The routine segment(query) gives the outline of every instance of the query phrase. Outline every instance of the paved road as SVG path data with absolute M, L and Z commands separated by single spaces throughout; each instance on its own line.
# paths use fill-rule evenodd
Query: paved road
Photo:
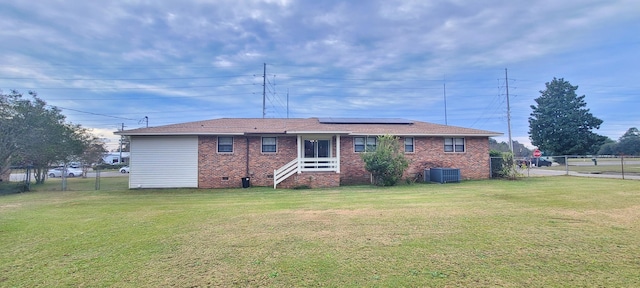
M 567 172 L 559 170 L 549 170 L 542 168 L 533 167 L 529 169 L 524 169 L 517 171 L 527 177 L 535 177 L 552 176 L 556 176 L 567 175 Z M 601 174 L 581 173 L 573 171 L 569 171 L 568 175 L 573 176 L 585 177 L 598 178 L 607 178 L 622 179 L 622 175 L 610 174 Z M 635 175 L 631 175 L 625 174 L 624 179 L 640 180 L 640 176 Z
M 598 162 L 598 166 L 620 166 L 622 162 L 618 159 L 613 159 L 615 160 L 609 159 L 605 160 L 599 159 Z M 578 161 L 572 160 L 574 161 L 569 161 L 569 165 L 572 166 L 594 166 L 594 163 L 590 160 Z M 625 159 L 624 161 L 625 165 L 640 165 L 640 160 L 629 160 Z

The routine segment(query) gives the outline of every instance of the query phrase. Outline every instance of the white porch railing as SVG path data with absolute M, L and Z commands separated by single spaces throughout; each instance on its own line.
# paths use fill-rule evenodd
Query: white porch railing
M 277 184 L 278 184 L 286 179 L 292 175 L 299 172 L 299 167 L 298 163 L 299 163 L 298 159 L 295 159 L 276 170 L 274 170 L 274 176 L 273 174 L 274 182 L 274 189 L 276 189 Z
M 276 189 L 277 185 L 289 177 L 296 173 L 307 172 L 339 172 L 339 165 L 338 158 L 299 158 L 291 161 L 280 168 L 274 171 L 274 189 Z

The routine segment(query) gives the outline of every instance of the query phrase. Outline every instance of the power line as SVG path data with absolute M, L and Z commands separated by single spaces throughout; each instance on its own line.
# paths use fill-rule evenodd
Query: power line
M 0 77 L 1 80 L 47 80 L 70 81 L 94 81 L 117 80 L 139 81 L 170 80 L 184 80 L 205 79 L 209 79 L 232 78 L 237 77 L 252 76 L 250 75 L 228 75 L 224 76 L 213 76 L 191 77 L 170 77 L 148 78 L 54 78 L 32 77 Z
M 112 118 L 129 120 L 136 121 L 136 119 L 127 118 L 123 117 L 109 115 L 91 112 L 84 111 L 70 108 L 61 107 L 59 106 L 49 105 L 47 106 L 58 108 L 65 110 L 68 110 L 82 113 L 87 114 L 99 116 L 108 117 Z
M 137 96 L 125 95 L 121 97 L 97 98 L 57 98 L 54 100 L 62 100 L 85 101 L 102 101 L 125 100 L 133 100 L 156 99 L 164 99 L 168 98 L 185 99 L 202 98 L 221 97 L 243 95 L 252 95 L 252 93 L 247 92 L 243 93 L 236 93 L 222 94 L 210 95 L 188 96 L 160 96 L 156 95 L 150 96 Z
M 229 84 L 225 85 L 213 85 L 191 86 L 165 86 L 143 87 L 81 87 L 41 87 L 35 88 L 23 87 L 13 88 L 19 90 L 146 90 L 169 89 L 188 89 L 201 88 L 224 87 L 247 86 L 251 86 L 254 84 Z

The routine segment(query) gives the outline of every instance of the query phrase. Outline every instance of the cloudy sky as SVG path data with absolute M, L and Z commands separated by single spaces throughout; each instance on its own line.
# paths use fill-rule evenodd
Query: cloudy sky
M 586 95 L 587 108 L 604 122 L 597 133 L 617 139 L 630 127 L 640 127 L 640 1 L 634 0 L 433 1 L 297 1 L 293 0 L 171 1 L 32 1 L 2 0 L 0 5 L 0 89 L 5 93 L 13 89 L 23 92 L 34 91 L 49 104 L 60 107 L 69 121 L 93 129 L 95 135 L 113 139 L 112 133 L 123 125 L 128 129 L 153 126 L 225 117 L 276 118 L 341 117 L 385 117 L 409 119 L 502 132 L 507 136 L 507 90 L 509 95 L 513 139 L 528 144 L 528 119 L 534 100 L 555 76 L 579 86 L 578 95 Z

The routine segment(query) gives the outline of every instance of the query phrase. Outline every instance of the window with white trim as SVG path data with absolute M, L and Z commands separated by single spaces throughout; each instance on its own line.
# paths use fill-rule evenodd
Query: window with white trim
M 412 137 L 406 137 L 405 139 L 404 137 L 404 142 L 405 152 L 411 153 L 414 152 L 414 138 Z
M 262 137 L 262 152 L 265 153 L 273 153 L 277 152 L 277 138 L 275 137 Z
M 233 151 L 233 137 L 227 137 L 219 136 L 218 139 L 218 152 L 221 153 L 232 153 Z
M 354 137 L 354 151 L 356 152 L 375 151 L 376 147 L 376 143 L 377 137 Z
M 444 152 L 465 152 L 465 139 L 463 138 L 445 138 L 444 141 Z

